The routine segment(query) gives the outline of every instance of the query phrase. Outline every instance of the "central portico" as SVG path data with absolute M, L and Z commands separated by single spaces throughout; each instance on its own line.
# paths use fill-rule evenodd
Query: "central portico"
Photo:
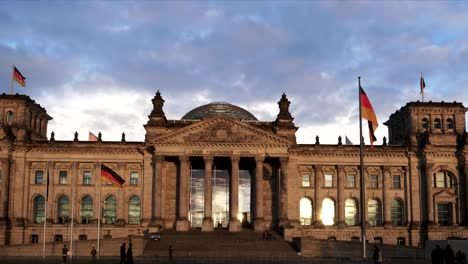
M 282 226 L 289 223 L 287 215 L 287 179 L 288 147 L 296 142 L 294 134 L 297 129 L 292 122 L 293 118 L 289 115 L 289 102 L 284 94 L 279 104 L 280 114 L 275 122 L 260 122 L 252 114 L 241 108 L 227 103 L 213 103 L 196 108 L 188 113 L 180 120 L 167 120 L 163 111 L 164 101 L 158 91 L 153 101 L 153 110 L 146 125 L 146 143 L 152 156 L 147 159 L 154 167 L 154 178 L 153 186 L 144 186 L 153 189 L 152 203 L 151 210 L 151 216 L 146 214 L 151 225 L 185 231 L 191 228 L 199 228 L 203 231 L 211 231 L 215 228 L 226 228 L 234 232 L 247 228 L 252 228 L 258 232 L 274 226 Z

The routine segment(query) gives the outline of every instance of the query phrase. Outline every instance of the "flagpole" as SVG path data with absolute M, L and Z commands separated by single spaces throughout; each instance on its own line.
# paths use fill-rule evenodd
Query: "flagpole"
M 43 261 L 45 264 L 45 259 L 46 255 L 45 252 L 46 244 L 45 246 L 46 236 L 46 230 L 47 212 L 48 193 L 49 181 L 49 164 L 47 161 L 47 165 L 46 169 L 47 173 L 46 184 L 46 193 L 44 209 L 45 210 L 44 215 L 43 235 Z
M 100 229 L 102 208 L 101 201 L 101 194 L 102 182 L 102 178 L 99 172 L 99 198 L 98 196 L 99 201 L 99 205 L 98 220 L 98 226 L 97 243 L 97 258 L 99 262 L 100 254 Z M 100 171 L 101 169 L 101 165 L 99 169 Z
M 421 78 L 420 82 L 421 92 L 422 98 L 422 102 L 424 102 L 424 89 L 423 84 L 422 84 L 424 80 L 423 78 L 423 74 L 421 71 Z
M 70 256 L 70 261 L 73 262 L 72 260 L 73 258 L 73 238 L 74 218 L 74 207 L 76 192 L 75 187 L 76 189 L 77 174 L 78 173 L 74 172 L 75 179 L 72 178 L 71 183 L 72 188 L 71 191 L 71 197 L 69 200 L 71 204 L 70 213 L 70 250 L 69 248 Z M 73 165 L 76 170 L 76 163 Z
M 12 68 L 11 84 L 11 95 L 13 95 L 14 78 L 14 71 L 15 65 L 13 65 Z
M 361 229 L 362 251 L 362 256 L 363 260 L 366 260 L 366 233 L 365 210 L 365 193 L 364 186 L 365 188 L 364 180 L 363 153 L 363 147 L 362 124 L 362 114 L 361 89 L 361 77 L 358 77 L 358 81 L 359 85 L 358 89 L 359 99 L 359 115 L 360 147 L 360 196 L 361 218 Z

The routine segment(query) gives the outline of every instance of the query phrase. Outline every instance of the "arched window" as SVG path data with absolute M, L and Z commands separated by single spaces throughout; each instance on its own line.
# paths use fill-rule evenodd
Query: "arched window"
M 81 199 L 81 220 L 82 224 L 87 224 L 91 223 L 93 216 L 93 200 L 88 194 Z
M 428 124 L 428 120 L 427 118 L 423 118 L 422 121 L 421 125 L 422 129 L 426 129 L 430 126 Z
M 376 199 L 370 199 L 368 202 L 368 221 L 369 225 L 373 226 L 377 226 L 381 225 L 381 206 L 380 202 Z
M 138 224 L 140 223 L 140 219 L 141 205 L 140 198 L 136 196 L 132 196 L 129 200 L 128 217 L 128 223 L 131 224 Z
M 104 218 L 104 223 L 108 224 L 112 224 L 115 223 L 116 219 L 116 207 L 117 203 L 115 198 L 114 196 L 110 196 L 106 198 L 104 204 L 104 208 L 103 213 L 104 211 L 103 220 Z
M 391 202 L 391 223 L 396 226 L 400 226 L 403 225 L 403 202 L 399 199 L 393 199 Z
M 437 188 L 452 188 L 453 186 L 453 180 L 449 173 L 445 171 L 441 171 L 434 174 L 434 184 L 433 186 Z
M 308 197 L 303 197 L 300 201 L 300 217 L 301 225 L 311 225 L 312 221 L 312 203 L 311 199 L 307 198 Z
M 325 198 L 322 203 L 322 207 L 321 218 L 323 224 L 327 226 L 334 225 L 335 221 L 335 203 L 332 199 L 328 198 Z
M 9 111 L 8 111 L 6 116 L 6 120 L 7 124 L 11 125 L 12 123 L 13 125 L 14 120 L 14 116 L 13 112 Z
M 58 219 L 58 223 L 68 223 L 70 215 L 69 208 L 69 199 L 67 196 L 63 195 L 64 196 L 60 196 L 58 200 L 57 213 Z
M 352 226 L 356 225 L 359 223 L 358 216 L 357 203 L 355 199 L 351 198 L 350 198 L 345 201 L 345 221 L 347 225 Z
M 453 119 L 449 118 L 446 120 L 446 125 L 447 129 L 453 129 L 454 127 Z
M 441 120 L 439 118 L 435 118 L 437 119 L 434 119 L 434 128 L 436 129 L 440 129 L 441 127 Z
M 45 219 L 45 200 L 43 196 L 42 195 L 38 195 L 34 198 L 33 203 L 33 222 L 36 223 L 43 223 Z

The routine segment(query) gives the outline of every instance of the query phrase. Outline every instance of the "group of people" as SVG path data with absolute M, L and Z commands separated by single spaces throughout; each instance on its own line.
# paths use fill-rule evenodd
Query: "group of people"
M 130 242 L 127 250 L 126 247 L 126 243 L 122 243 L 120 250 L 120 264 L 133 264 L 133 257 L 132 244 L 131 242 Z
M 446 244 L 448 245 L 443 249 L 439 246 L 441 245 L 436 245 L 435 249 L 432 251 L 431 255 L 432 263 L 435 264 L 465 264 L 466 262 L 466 254 L 461 251 L 459 249 L 455 255 L 450 245 Z
M 373 258 L 374 264 L 382 264 L 383 262 L 383 256 L 382 251 L 378 246 L 374 245 Z

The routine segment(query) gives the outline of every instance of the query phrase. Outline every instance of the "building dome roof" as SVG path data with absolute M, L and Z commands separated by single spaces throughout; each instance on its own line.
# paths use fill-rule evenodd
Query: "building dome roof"
M 238 118 L 242 120 L 257 121 L 257 118 L 252 114 L 246 110 L 240 107 L 224 102 L 214 102 L 209 104 L 208 104 L 197 107 L 185 114 L 182 118 L 182 120 L 186 119 L 195 120 L 202 119 L 213 116 L 218 116 L 218 115 L 231 117 Z

